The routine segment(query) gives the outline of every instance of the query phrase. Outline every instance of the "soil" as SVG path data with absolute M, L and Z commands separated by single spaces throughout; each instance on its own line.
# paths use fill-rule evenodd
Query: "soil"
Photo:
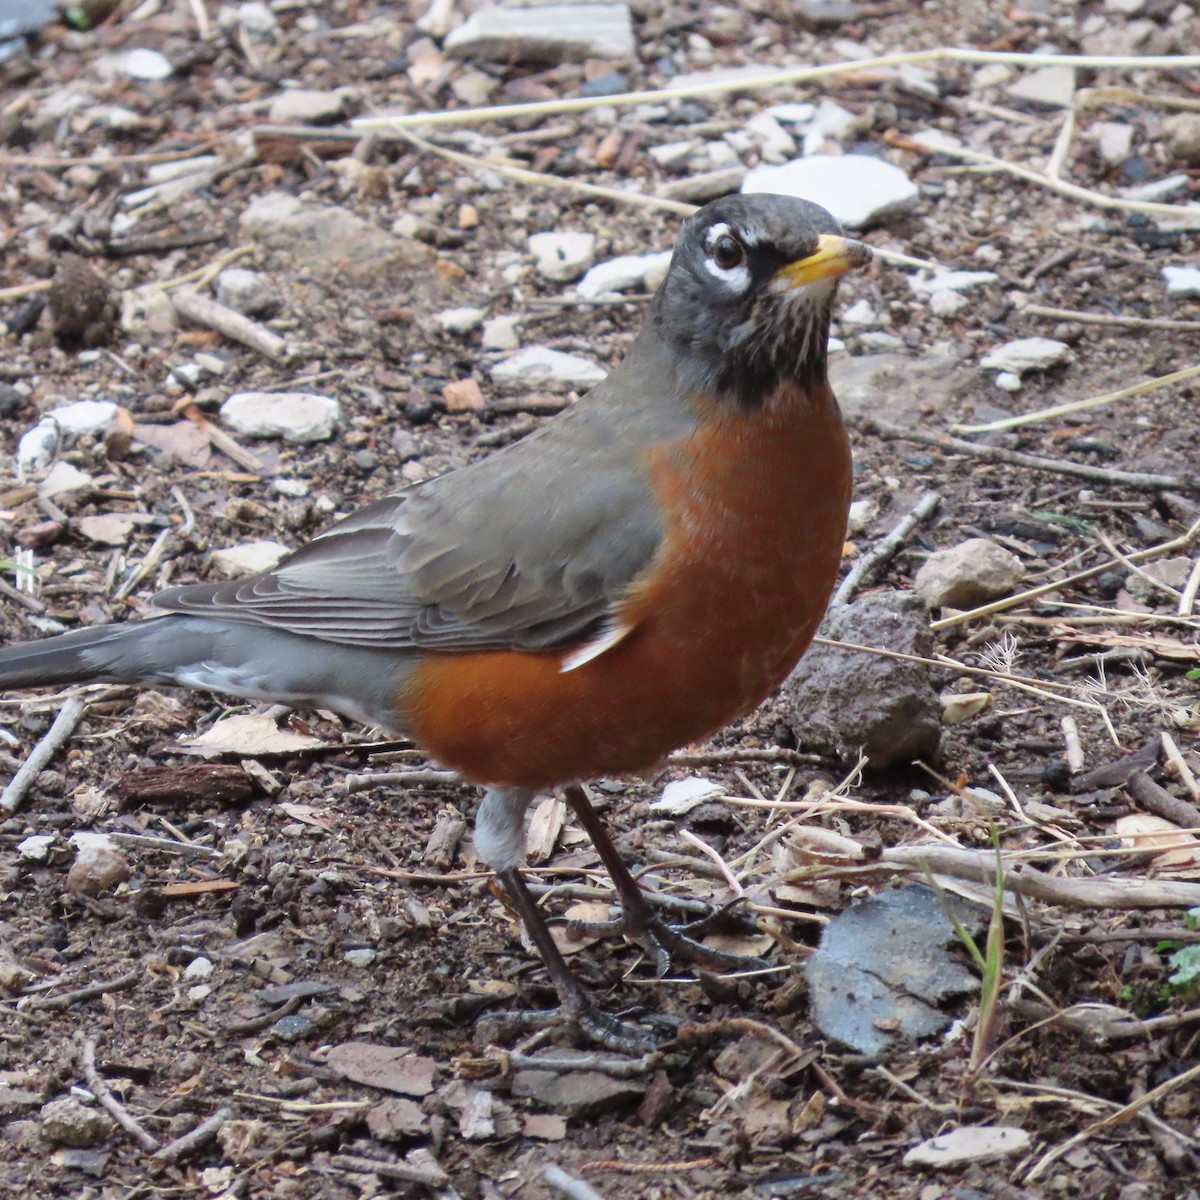
M 1195 938 L 1181 910 L 1068 910 L 1021 902 L 1008 922 L 994 1055 L 980 1072 L 969 1068 L 977 996 L 948 1005 L 949 1032 L 898 1051 L 881 1067 L 826 1040 L 811 1020 L 801 971 L 826 918 L 883 881 L 836 874 L 805 903 L 754 893 L 796 918 L 770 917 L 772 974 L 723 980 L 678 968 L 659 981 L 638 949 L 613 937 L 582 947 L 570 960 L 605 1011 L 675 1017 L 688 1035 L 621 1086 L 604 1073 L 531 1074 L 528 1043 L 494 1018 L 553 1004 L 553 990 L 464 838 L 433 854 L 430 836 L 474 811 L 473 790 L 446 781 L 358 786 L 359 773 L 424 768 L 419 752 L 325 713 L 275 714 L 312 745 L 198 757 L 178 743 L 229 714 L 220 698 L 90 688 L 85 719 L 0 829 L 0 1187 L 15 1197 L 154 1197 L 194 1190 L 225 1197 L 590 1197 L 542 1179 L 551 1163 L 607 1200 L 783 1196 L 939 1198 L 1085 1196 L 1121 1200 L 1194 1195 L 1195 1087 L 1170 1088 L 1151 1111 L 1091 1133 L 1029 1179 L 1044 1154 L 1197 1063 L 1188 990 L 1170 981 L 1170 954 Z M 63 453 L 93 484 L 45 503 L 8 468 L 0 503 L 5 552 L 35 548 L 38 587 L 2 599 L 6 641 L 138 614 L 161 586 L 212 576 L 211 551 L 266 538 L 295 546 L 350 509 L 522 438 L 571 394 L 498 388 L 476 334 L 446 332 L 435 314 L 464 305 L 521 317 L 520 339 L 614 364 L 639 328 L 645 297 L 584 304 L 529 270 L 528 235 L 563 228 L 596 233 L 598 259 L 670 248 L 679 214 L 484 175 L 394 140 L 252 133 L 285 83 L 345 94 L 347 116 L 572 97 L 613 71 L 613 64 L 440 63 L 405 3 L 279 4 L 275 32 L 258 36 L 201 2 L 129 5 L 86 33 L 54 27 L 0 68 L 2 286 L 38 284 L 82 260 L 116 293 L 198 272 L 242 245 L 276 292 L 270 328 L 301 351 L 283 363 L 198 325 L 125 327 L 103 297 L 58 336 L 30 295 L 3 294 L 0 436 L 9 455 L 43 410 L 83 398 L 115 400 L 170 450 L 116 434 L 78 439 Z M 473 155 L 495 148 L 534 171 L 648 193 L 689 173 L 649 156 L 650 147 L 739 131 L 767 104 L 832 98 L 858 119 L 841 146 L 886 156 L 921 187 L 917 205 L 862 234 L 872 246 L 1000 277 L 953 317 L 934 316 L 903 270 L 882 260 L 843 283 L 839 308 L 867 299 L 897 354 L 959 361 L 954 386 L 900 399 L 903 424 L 939 431 L 1113 391 L 1193 364 L 1200 331 L 1036 317 L 1026 305 L 1141 319 L 1200 320 L 1195 300 L 1168 298 L 1161 268 L 1196 260 L 1196 236 L 915 147 L 912 136 L 931 127 L 1040 170 L 1058 139 L 1064 112 L 980 87 L 976 66 L 941 62 L 920 77 L 889 70 L 643 108 L 523 117 L 438 131 L 439 141 Z M 988 708 L 945 731 L 937 760 L 853 778 L 848 794 L 893 811 L 818 810 L 813 823 L 873 848 L 928 840 L 930 827 L 964 847 L 1065 845 L 1059 875 L 1194 879 L 1197 863 L 1185 834 L 1178 862 L 1119 854 L 1114 822 L 1140 807 L 1122 786 L 1071 788 L 1061 722 L 1074 717 L 1089 771 L 1168 731 L 1194 765 L 1196 621 L 1178 617 L 1179 599 L 1122 566 L 997 616 L 940 629 L 937 652 L 977 667 L 1007 634 L 1010 669 L 1072 687 L 1067 703 L 941 670 L 938 690 L 993 693 Z M 1036 471 L 855 428 L 856 497 L 874 505 L 847 550 L 847 568 L 932 488 L 941 508 L 864 587 L 908 590 L 928 552 L 986 535 L 1019 555 L 1030 586 L 1177 538 L 1198 518 L 1196 386 L 1189 382 L 990 436 L 989 444 L 1098 468 L 1179 476 L 1178 486 L 1145 487 Z M 1035 4 L 844 5 L 823 27 L 808 4 L 636 6 L 638 62 L 619 66 L 622 90 L 654 88 L 681 71 L 767 63 L 840 62 L 856 43 L 879 53 L 944 46 L 1078 52 L 1103 35 L 1116 53 L 1187 53 L 1200 43 L 1200 17 L 1190 7 L 1148 0 L 1139 14 L 1047 1 Z M 686 831 L 730 861 L 758 846 L 780 815 L 717 802 L 672 819 L 649 812 L 667 780 L 701 773 L 737 797 L 801 797 L 842 783 L 853 764 L 803 758 L 805 735 L 779 699 L 691 753 L 708 757 L 645 780 L 597 780 L 596 800 L 625 855 L 679 894 L 728 899 Z M 1196 106 L 1193 74 L 1085 70 L 1077 85 L 1131 89 L 1080 111 L 1062 178 L 1105 193 L 1179 172 L 1200 193 L 1200 169 L 1149 94 Z M 237 221 L 251 201 L 276 191 L 345 209 L 428 248 L 424 265 L 328 265 L 248 239 Z M 229 393 L 272 389 L 336 396 L 343 421 L 332 440 L 306 445 L 235 438 L 257 465 L 183 438 L 184 402 L 208 423 Z M 160 1146 L 227 1109 L 217 1132 L 161 1158 L 117 1126 L 54 1136 L 44 1106 L 73 1094 L 94 1112 L 82 1055 L 91 1043 L 100 1080 Z M 990 1124 L 1021 1126 L 1031 1143 L 1020 1156 L 937 1171 L 903 1164 L 908 1149 L 947 1128 Z M 146 185 L 150 162 L 202 151 L 223 156 L 217 175 L 125 228 L 122 198 Z M 557 913 L 606 880 L 570 819 L 536 868 Z M 1067 341 L 1072 359 L 1005 393 L 976 364 L 997 343 L 1036 334 Z M 3 701 L 0 732 L 12 770 L 46 732 L 63 700 L 43 693 Z M 114 835 L 126 877 L 88 891 L 68 881 L 77 830 Z M 1083 1004 L 1177 1019 L 1108 1042 L 1052 1013 Z M 96 76 L 98 57 L 135 46 L 162 51 L 176 71 L 153 85 Z M 1137 129 L 1126 161 L 1105 163 L 1089 130 L 1099 118 Z M 88 538 L 82 520 L 119 512 L 142 515 L 119 546 Z M 853 357 L 881 351 L 864 328 L 838 321 L 834 330 Z M 170 373 L 209 354 L 224 371 L 183 388 Z M 169 549 L 121 599 L 115 593 L 167 529 Z M 390 1071 L 390 1092 L 344 1065 L 348 1052 Z M 352 1042 L 400 1049 L 429 1062 L 386 1063 Z M 484 402 L 461 404 L 445 386 L 474 379 Z M 34 834 L 52 836 L 41 862 L 17 848 Z M 1187 800 L 1179 779 L 1154 767 L 1152 777 Z

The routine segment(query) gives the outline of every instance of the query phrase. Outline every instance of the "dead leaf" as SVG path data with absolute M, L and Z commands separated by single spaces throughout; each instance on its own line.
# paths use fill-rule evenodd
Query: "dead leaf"
M 775 938 L 769 934 L 740 934 L 712 933 L 703 938 L 702 944 L 711 949 L 744 957 L 757 958 L 767 953 L 775 944 Z
M 578 952 L 602 940 L 597 936 L 584 935 L 580 936 L 573 934 L 566 924 L 555 924 L 549 927 L 551 935 L 561 953 L 567 956 Z M 601 901 L 582 901 L 569 906 L 564 915 L 567 920 L 594 921 L 608 920 L 610 914 L 609 905 Z
M 1151 860 L 1151 865 L 1159 867 L 1173 867 L 1193 864 L 1200 860 L 1200 843 L 1194 835 L 1184 832 L 1177 826 L 1164 818 L 1148 813 L 1132 813 L 1118 819 L 1114 825 L 1114 830 L 1125 845 L 1145 851 L 1163 850 Z
M 282 802 L 277 805 L 278 809 L 296 821 L 331 832 L 335 829 L 335 822 L 328 814 L 328 810 L 317 809 L 310 805 L 290 802 Z
M 433 1076 L 438 1064 L 434 1059 L 412 1054 L 402 1048 L 386 1046 L 363 1042 L 348 1042 L 335 1047 L 329 1051 L 326 1061 L 327 1065 L 351 1081 L 417 1098 L 427 1095 L 433 1089 Z
M 542 1140 L 561 1140 L 566 1137 L 567 1127 L 565 1119 L 557 1114 L 541 1113 L 530 1113 L 524 1115 L 522 1119 L 522 1126 L 524 1135 Z
M 973 692 L 943 695 L 942 700 L 944 723 L 950 725 L 962 723 L 977 715 L 989 706 L 992 700 L 991 694 L 984 692 Z
M 76 524 L 79 532 L 89 540 L 99 544 L 120 547 L 126 544 L 133 529 L 139 522 L 140 514 L 130 513 L 106 513 L 79 518 Z
M 171 455 L 184 465 L 199 469 L 207 468 L 211 462 L 213 454 L 208 433 L 189 421 L 181 421 L 170 425 L 137 424 L 134 430 L 134 440 L 152 448 Z
M 203 733 L 194 737 L 180 739 L 177 744 L 181 747 L 202 751 L 205 756 L 228 754 L 247 756 L 305 750 L 324 745 L 319 739 L 298 734 L 292 731 L 279 729 L 271 717 L 261 714 L 240 714 L 225 718 Z
M 542 798 L 536 807 L 530 820 L 526 837 L 527 860 L 531 865 L 545 861 L 552 854 L 565 820 L 566 812 L 565 801 L 554 795 Z

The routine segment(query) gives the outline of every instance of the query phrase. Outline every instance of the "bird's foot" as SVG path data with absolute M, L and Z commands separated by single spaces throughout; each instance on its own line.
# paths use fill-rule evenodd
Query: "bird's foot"
M 622 936 L 645 950 L 650 957 L 660 978 L 666 974 L 673 960 L 680 960 L 712 970 L 759 970 L 769 968 L 769 964 L 757 957 L 738 954 L 705 945 L 701 939 L 718 930 L 728 927 L 732 904 L 713 909 L 700 919 L 681 925 L 668 924 L 646 901 L 623 909 L 620 916 L 610 921 L 568 921 L 567 927 L 573 935 L 595 937 Z

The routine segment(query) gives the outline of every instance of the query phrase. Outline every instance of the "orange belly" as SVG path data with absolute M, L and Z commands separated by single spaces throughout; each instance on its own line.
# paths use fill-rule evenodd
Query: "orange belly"
M 401 703 L 401 722 L 431 755 L 477 783 L 537 787 L 650 768 L 675 749 L 709 735 L 730 720 L 754 708 L 782 682 L 812 640 L 837 578 L 850 496 L 851 468 L 848 442 L 835 402 L 827 391 L 815 398 L 787 388 L 757 411 L 714 414 L 686 442 L 654 448 L 646 463 L 664 514 L 664 543 L 646 574 L 633 585 L 619 615 L 633 631 L 613 647 L 575 670 L 561 671 L 562 652 L 506 651 L 426 656 L 414 671 Z

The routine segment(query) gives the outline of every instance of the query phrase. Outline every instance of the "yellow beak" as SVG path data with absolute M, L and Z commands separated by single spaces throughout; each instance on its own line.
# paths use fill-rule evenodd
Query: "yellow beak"
M 821 280 L 834 278 L 850 270 L 866 265 L 873 256 L 870 247 L 854 240 L 832 235 L 820 235 L 817 248 L 813 254 L 788 264 L 779 270 L 777 277 L 783 279 L 789 288 L 798 287 Z

